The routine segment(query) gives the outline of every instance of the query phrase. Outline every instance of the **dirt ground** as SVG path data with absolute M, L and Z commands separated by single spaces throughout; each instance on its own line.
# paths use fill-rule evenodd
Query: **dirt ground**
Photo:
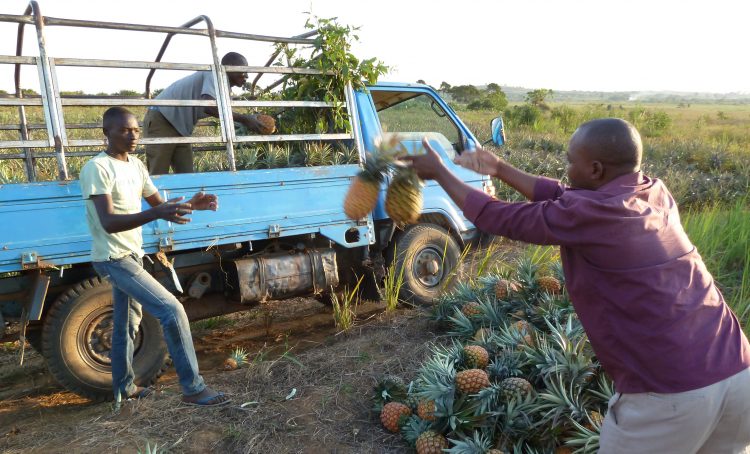
M 424 316 L 424 309 L 402 309 L 386 315 L 382 304 L 370 303 L 360 305 L 356 326 L 348 333 L 336 332 L 330 308 L 313 300 L 298 299 L 272 303 L 260 309 L 231 315 L 194 325 L 193 334 L 202 374 L 209 385 L 232 395 L 232 406 L 216 409 L 188 407 L 180 403 L 180 393 L 173 368 L 157 382 L 158 395 L 139 401 L 128 401 L 117 414 L 110 403 L 94 404 L 62 389 L 46 370 L 41 355 L 27 348 L 24 367 L 17 366 L 20 350 L 6 346 L 0 353 L 0 453 L 34 452 L 55 453 L 102 452 L 145 453 L 147 444 L 171 452 L 199 453 L 212 452 L 252 453 L 384 453 L 409 451 L 399 436 L 387 433 L 379 424 L 377 415 L 371 411 L 370 395 L 377 378 L 388 372 L 410 380 L 426 355 L 429 343 L 436 339 L 435 326 Z M 233 371 L 222 371 L 221 365 L 231 349 L 238 346 L 249 349 L 252 361 L 249 366 Z

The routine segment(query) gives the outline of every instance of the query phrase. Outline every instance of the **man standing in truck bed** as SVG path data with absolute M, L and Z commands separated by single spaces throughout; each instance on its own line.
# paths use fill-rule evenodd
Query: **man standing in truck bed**
M 164 202 L 141 161 L 128 154 L 135 150 L 140 132 L 137 120 L 131 112 L 121 107 L 112 107 L 105 112 L 103 118 L 103 130 L 107 140 L 107 149 L 86 163 L 80 174 L 82 196 L 86 201 L 86 217 L 92 238 L 92 265 L 100 276 L 109 280 L 113 290 L 113 324 L 110 355 L 115 398 L 141 398 L 151 393 L 151 389 L 135 386 L 132 364 L 134 345 L 141 317 L 141 306 L 159 321 L 183 391 L 183 402 L 195 405 L 210 406 L 223 405 L 229 402 L 226 396 L 207 387 L 199 373 L 187 316 L 181 303 L 143 268 L 143 256 L 141 226 L 156 219 L 161 219 L 184 225 L 191 220 L 183 217 L 195 210 L 217 210 L 218 204 L 217 196 L 198 192 L 188 203 L 180 203 L 182 197 Z M 141 201 L 144 197 L 152 208 L 142 212 Z
M 144 137 L 150 138 L 171 137 L 190 137 L 198 121 L 209 116 L 219 118 L 218 108 L 213 106 L 153 106 L 148 109 L 143 122 Z M 151 144 L 145 146 L 149 173 L 155 175 L 169 173 L 170 165 L 175 173 L 190 173 L 194 171 L 192 146 L 188 142 L 179 144 Z M 155 99 L 159 100 L 216 100 L 216 94 L 212 71 L 198 71 L 175 82 L 162 91 Z M 262 134 L 272 134 L 275 130 L 275 123 L 272 117 L 265 115 L 244 115 L 233 112 L 233 120 L 245 126 L 248 130 Z M 247 66 L 247 60 L 239 53 L 229 52 L 222 58 L 221 65 Z M 227 77 L 230 86 L 242 87 L 247 79 L 247 73 L 228 72 Z

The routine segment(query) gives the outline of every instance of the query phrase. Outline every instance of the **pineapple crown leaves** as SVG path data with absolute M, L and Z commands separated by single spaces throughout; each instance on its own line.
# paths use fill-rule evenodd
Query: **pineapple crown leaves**
M 535 424 L 533 417 L 537 403 L 532 395 L 528 395 L 521 399 L 513 399 L 509 401 L 504 405 L 500 405 L 493 414 L 493 418 L 495 425 L 495 430 L 503 434 L 506 439 L 514 439 L 517 441 L 524 441 L 531 431 Z
M 601 407 L 606 408 L 609 400 L 611 399 L 615 392 L 614 383 L 605 373 L 600 373 L 596 382 L 595 385 L 587 389 L 587 392 L 591 394 L 594 399 L 598 402 Z
M 248 354 L 247 350 L 241 347 L 236 347 L 229 356 L 236 361 L 239 366 L 247 362 L 248 358 Z
M 491 380 L 497 381 L 501 381 L 506 378 L 520 376 L 524 374 L 523 369 L 528 364 L 523 353 L 513 350 L 506 350 L 495 356 L 495 358 L 488 366 L 487 371 Z
M 403 437 L 411 447 L 414 447 L 419 436 L 431 429 L 432 423 L 424 420 L 415 415 L 411 415 L 401 426 L 401 433 Z
M 464 434 L 474 430 L 489 427 L 487 419 L 487 415 L 478 411 L 478 404 L 471 396 L 461 396 L 453 402 L 451 406 L 446 408 L 446 413 L 434 413 L 438 418 L 432 426 L 442 433 L 450 432 L 455 435 Z
M 382 410 L 383 405 L 389 402 L 399 402 L 404 403 L 407 399 L 408 395 L 408 391 L 403 381 L 400 377 L 392 375 L 385 375 L 379 380 L 374 387 L 374 393 L 372 397 L 374 405 L 373 410 L 378 411 Z
M 463 313 L 460 308 L 455 307 L 453 316 L 448 316 L 448 321 L 451 327 L 447 334 L 448 336 L 466 339 L 473 337 L 480 324 L 478 320 L 473 317 L 470 318 Z
M 435 401 L 437 406 L 441 405 L 447 407 L 451 405 L 455 391 L 455 380 L 456 372 L 454 360 L 442 355 L 434 355 L 423 364 L 418 373 L 416 381 L 415 393 L 418 397 L 430 400 Z
M 492 446 L 491 438 L 485 432 L 476 430 L 469 436 L 461 436 L 456 439 L 448 439 L 453 445 L 451 448 L 444 451 L 449 454 L 485 454 Z
M 564 424 L 567 419 L 582 422 L 586 417 L 587 413 L 587 409 L 591 404 L 591 400 L 588 395 L 582 394 L 583 389 L 570 381 L 566 381 L 564 375 L 558 374 L 546 380 L 546 389 L 538 394 L 537 399 L 538 403 L 536 409 L 540 416 L 540 420 L 538 424 L 543 426 L 548 425 L 556 426 Z
M 594 454 L 599 452 L 600 432 L 600 426 L 587 415 L 590 424 L 592 424 L 592 429 L 574 420 L 571 422 L 574 428 L 571 435 L 565 440 L 565 445 L 574 449 L 573 454 Z
M 476 413 L 477 415 L 485 413 L 492 413 L 499 405 L 502 399 L 503 394 L 503 390 L 501 386 L 493 383 L 488 387 L 481 390 L 473 396 L 477 404 Z

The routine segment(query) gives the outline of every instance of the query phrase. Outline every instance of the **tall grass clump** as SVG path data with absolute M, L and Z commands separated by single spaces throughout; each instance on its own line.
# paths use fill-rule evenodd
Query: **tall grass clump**
M 725 296 L 726 300 L 740 319 L 746 331 L 750 330 L 750 209 L 749 200 L 745 199 L 729 207 L 715 206 L 698 210 L 689 210 L 683 216 L 683 224 L 691 240 L 698 250 Z
M 353 327 L 356 316 L 356 308 L 359 302 L 358 290 L 364 277 L 364 275 L 359 278 L 356 284 L 351 290 L 346 286 L 340 294 L 332 290 L 331 297 L 331 301 L 333 309 L 333 317 L 336 328 L 344 332 L 349 330 Z

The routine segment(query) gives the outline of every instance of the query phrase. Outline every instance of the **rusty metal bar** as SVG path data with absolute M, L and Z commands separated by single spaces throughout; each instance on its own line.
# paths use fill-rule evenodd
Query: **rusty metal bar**
M 170 100 L 162 99 L 158 100 L 154 99 L 124 98 L 63 98 L 61 101 L 63 106 L 114 106 L 118 105 L 125 106 L 215 106 L 218 104 L 213 100 Z
M 235 100 L 230 104 L 237 107 L 263 107 L 267 108 L 280 107 L 308 107 L 327 108 L 334 107 L 333 103 L 322 101 L 255 101 Z
M 347 107 L 347 113 L 349 117 L 352 134 L 355 140 L 356 145 L 361 164 L 364 165 L 366 158 L 364 142 L 363 138 L 360 132 L 359 123 L 359 116 L 355 98 L 355 94 L 351 83 L 347 83 L 345 90 L 345 95 Z
M 0 106 L 42 106 L 44 101 L 40 98 L 33 98 L 29 99 L 20 97 L 18 98 L 0 98 Z
M 254 95 L 256 85 L 264 73 L 258 73 L 251 84 L 250 89 L 251 95 Z M 264 66 L 269 67 L 274 61 L 281 51 L 283 49 L 279 48 L 273 53 Z M 317 29 L 293 37 L 302 39 L 319 34 Z M 314 44 L 315 40 L 312 40 Z
M 19 26 L 17 36 L 16 57 L 8 57 L 11 61 L 15 59 L 14 77 L 15 85 L 15 97 L 20 100 L 24 97 L 20 86 L 20 78 L 21 64 L 37 64 L 37 59 L 35 58 L 21 56 L 23 44 L 23 31 L 25 22 L 19 22 Z M 35 164 L 33 156 L 33 151 L 29 148 L 24 148 L 24 152 L 25 166 L 27 181 L 32 182 L 36 180 Z M 27 122 L 25 108 L 23 105 L 18 105 L 19 120 L 20 124 L 18 129 L 21 140 L 25 142 L 29 140 L 28 129 L 25 127 Z M 34 19 L 27 16 L 24 18 Z
M 22 140 L 18 141 L 0 141 L 0 148 L 15 148 L 38 147 L 48 147 L 49 145 L 48 140 Z M 19 159 L 23 159 L 27 157 L 25 153 L 17 155 Z
M 54 58 L 56 66 L 87 67 L 100 67 L 123 68 L 150 69 L 172 69 L 179 70 L 202 71 L 211 70 L 211 65 L 205 64 L 177 63 L 142 61 L 133 61 L 94 59 L 66 58 Z
M 40 73 L 40 84 L 44 86 L 39 88 L 43 91 L 43 98 L 45 112 L 51 124 L 51 134 L 50 139 L 56 151 L 57 155 L 58 174 L 60 180 L 68 180 L 67 166 L 65 158 L 64 147 L 61 138 L 61 128 L 55 101 L 54 89 L 46 49 L 44 34 L 44 23 L 38 3 L 32 0 L 27 8 L 25 15 L 33 11 L 39 49 L 39 57 L 38 61 Z
M 17 64 L 36 65 L 36 57 L 14 56 L 2 55 L 0 58 L 0 63 Z

